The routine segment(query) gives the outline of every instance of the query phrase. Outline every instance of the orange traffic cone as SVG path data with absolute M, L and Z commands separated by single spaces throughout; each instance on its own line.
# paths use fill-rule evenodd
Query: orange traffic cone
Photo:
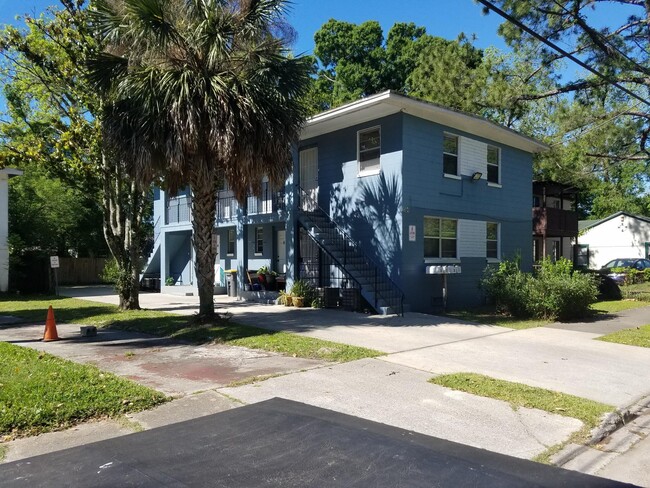
M 57 330 L 54 315 L 53 309 L 50 304 L 48 311 L 46 322 L 45 330 L 43 338 L 43 341 L 55 341 L 61 339 L 58 337 Z

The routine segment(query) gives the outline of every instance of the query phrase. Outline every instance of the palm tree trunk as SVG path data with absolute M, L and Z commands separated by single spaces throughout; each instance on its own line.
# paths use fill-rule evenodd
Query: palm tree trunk
M 194 248 L 196 261 L 195 268 L 199 297 L 199 318 L 207 322 L 215 317 L 213 297 L 214 293 L 214 282 L 215 276 L 214 267 L 216 255 L 215 248 L 214 226 L 216 217 L 217 187 L 213 177 L 195 177 L 191 183 L 193 196 L 192 201 L 192 219 L 193 232 L 192 243 Z

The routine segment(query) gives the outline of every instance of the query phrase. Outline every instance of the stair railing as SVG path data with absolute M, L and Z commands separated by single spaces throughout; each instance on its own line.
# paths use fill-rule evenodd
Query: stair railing
M 298 185 L 299 194 L 298 204 L 300 213 L 306 215 L 313 214 L 325 219 L 325 221 L 333 225 L 336 231 L 337 236 L 328 236 L 329 238 L 333 237 L 343 243 L 343 263 L 340 263 L 332 253 L 318 243 L 339 265 L 346 275 L 349 275 L 362 289 L 363 287 L 360 281 L 354 278 L 346 268 L 348 265 L 348 248 L 353 248 L 362 256 L 365 261 L 366 266 L 370 268 L 371 276 L 363 276 L 373 280 L 374 286 L 374 309 L 378 310 L 378 302 L 380 297 L 389 307 L 394 303 L 393 298 L 399 300 L 400 314 L 404 316 L 404 293 L 396 283 L 391 279 L 389 275 L 382 270 L 373 259 L 364 252 L 362 246 L 350 237 L 347 232 L 336 223 L 325 210 L 320 207 L 311 194 Z M 389 286 L 388 296 L 380 290 L 380 280 Z M 318 228 L 321 232 L 325 230 L 312 220 L 311 225 Z

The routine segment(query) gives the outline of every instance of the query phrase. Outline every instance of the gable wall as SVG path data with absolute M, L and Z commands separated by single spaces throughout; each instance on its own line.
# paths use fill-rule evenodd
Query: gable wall
M 640 258 L 645 257 L 645 243 L 650 241 L 650 223 L 625 215 L 621 215 L 591 228 L 578 237 L 578 244 L 589 244 L 589 268 L 598 269 L 612 259 L 621 258 Z

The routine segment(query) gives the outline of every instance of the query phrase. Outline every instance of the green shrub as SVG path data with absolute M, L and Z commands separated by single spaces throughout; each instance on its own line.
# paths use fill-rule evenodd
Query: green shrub
M 120 277 L 120 271 L 116 260 L 112 257 L 106 261 L 101 275 L 102 280 L 106 283 L 115 284 L 119 281 Z
M 512 261 L 505 260 L 498 264 L 498 268 L 490 267 L 486 268 L 483 279 L 481 281 L 480 285 L 487 295 L 494 303 L 498 311 L 510 314 L 516 317 L 524 317 L 528 316 L 527 307 L 528 294 L 527 290 L 529 285 L 530 275 L 521 272 L 518 260 Z
M 539 271 L 534 274 L 522 273 L 517 261 L 502 261 L 497 269 L 491 268 L 486 269 L 481 285 L 487 296 L 493 300 L 498 310 L 519 318 L 572 319 L 583 317 L 589 313 L 589 305 L 596 300 L 597 288 L 593 275 L 574 273 L 572 263 L 562 257 L 557 263 L 547 259 L 542 262 Z
M 650 282 L 650 268 L 647 268 L 643 270 L 643 281 L 646 282 Z
M 314 299 L 318 296 L 315 288 L 311 284 L 304 280 L 298 280 L 293 283 L 289 295 L 296 297 L 303 297 L 306 304 L 311 304 Z

